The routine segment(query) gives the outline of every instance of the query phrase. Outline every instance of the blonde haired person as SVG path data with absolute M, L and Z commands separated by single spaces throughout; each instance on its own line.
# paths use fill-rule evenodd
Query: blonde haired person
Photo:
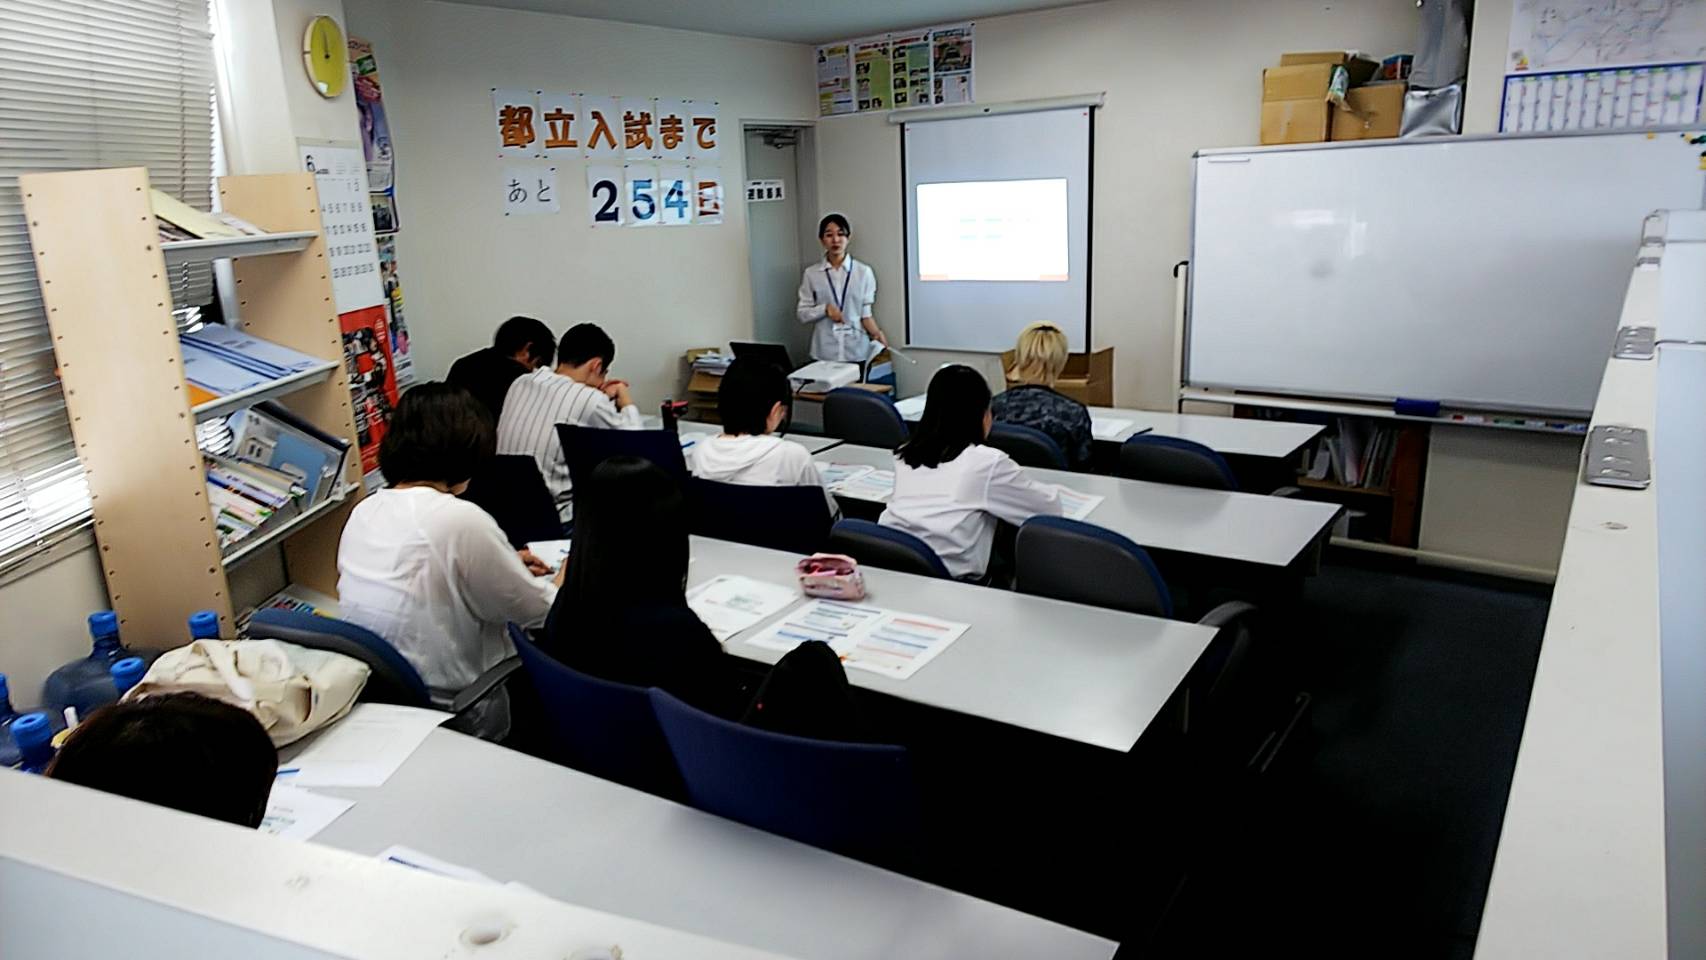
M 993 398 L 992 410 L 995 421 L 1038 429 L 1056 441 L 1073 467 L 1084 467 L 1091 459 L 1092 433 L 1089 412 L 1084 405 L 1054 390 L 1054 385 L 1065 366 L 1068 353 L 1068 339 L 1059 327 L 1047 322 L 1032 323 L 1020 333 L 1016 346 L 1013 376 L 1021 382 Z

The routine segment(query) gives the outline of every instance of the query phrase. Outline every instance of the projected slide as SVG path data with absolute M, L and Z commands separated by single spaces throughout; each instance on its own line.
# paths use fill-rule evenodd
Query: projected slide
M 1067 179 L 1051 179 L 922 183 L 916 186 L 916 212 L 919 280 L 924 281 L 981 281 L 1066 282 L 1068 278 L 1068 198 Z

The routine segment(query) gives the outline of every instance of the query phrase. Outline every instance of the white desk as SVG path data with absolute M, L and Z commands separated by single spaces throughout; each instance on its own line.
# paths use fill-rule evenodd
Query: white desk
M 869 604 L 971 624 L 971 629 L 909 679 L 899 681 L 861 670 L 846 671 L 852 685 L 912 701 L 1117 751 L 1133 747 L 1213 638 L 1213 630 L 1200 626 L 864 566 Z M 763 581 L 794 585 L 795 554 L 694 536 L 689 580 L 692 585 L 722 574 L 737 574 Z M 726 643 L 726 652 L 747 659 L 773 664 L 783 653 L 746 644 L 742 639 L 762 629 L 762 623 Z
M 1299 499 L 1210 490 L 1073 472 L 1026 468 L 1026 472 L 1039 481 L 1061 485 L 1105 498 L 1085 520 L 1122 534 L 1143 547 L 1284 568 L 1321 542 L 1342 506 Z M 816 461 L 867 465 L 892 470 L 895 455 L 884 449 L 845 444 L 814 455 Z
M 1097 436 L 1098 442 L 1121 443 L 1132 436 L 1146 433 L 1183 438 L 1203 444 L 1224 455 L 1280 459 L 1291 457 L 1324 430 L 1320 425 L 1193 414 L 1185 414 L 1105 407 L 1088 407 L 1093 420 L 1119 419 L 1131 421 L 1131 425 L 1108 436 Z M 916 422 L 923 410 L 923 397 L 919 396 L 898 402 L 897 407 L 907 421 Z
M 808 452 L 816 453 L 839 445 L 842 441 L 836 438 L 811 435 L 789 434 L 784 438 L 804 447 Z M 719 435 L 723 430 L 720 425 L 688 421 L 679 421 L 677 427 L 679 434 L 684 438 Z M 655 417 L 645 419 L 648 427 L 656 429 L 661 427 L 661 421 Z
M 313 788 L 357 803 L 313 841 L 369 856 L 398 843 L 482 872 L 501 882 L 516 881 L 561 901 L 798 958 L 941 958 L 1023 956 L 1106 960 L 1116 948 L 1110 941 L 807 846 L 569 769 L 442 729 L 434 731 L 403 767 L 380 788 Z

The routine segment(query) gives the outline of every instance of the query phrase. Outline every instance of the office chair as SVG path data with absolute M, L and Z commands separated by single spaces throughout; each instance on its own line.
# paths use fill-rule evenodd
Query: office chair
M 1006 453 L 1021 466 L 1061 470 L 1067 470 L 1070 466 L 1064 452 L 1056 441 L 1041 430 L 1023 425 L 996 422 L 993 426 L 985 442 L 989 445 Z
M 506 679 L 521 665 L 513 656 L 484 671 L 471 685 L 455 694 L 448 703 L 435 699 L 415 668 L 390 644 L 372 631 L 346 621 L 293 610 L 261 609 L 252 614 L 244 633 L 251 639 L 274 639 L 348 656 L 368 666 L 370 674 L 359 700 L 443 710 L 460 715 L 502 687 Z
M 843 387 L 827 393 L 823 405 L 823 430 L 826 436 L 836 437 L 851 443 L 891 450 L 906 442 L 910 434 L 904 420 L 887 397 L 862 389 Z
M 478 505 L 496 520 L 513 547 L 519 550 L 529 542 L 563 539 L 564 532 L 554 500 L 533 458 L 525 455 L 498 455 L 490 458 L 478 467 L 461 498 Z
M 526 674 L 542 705 L 552 758 L 563 765 L 606 779 L 674 800 L 684 796 L 680 775 L 659 727 L 646 688 L 604 680 L 567 667 L 540 649 L 522 628 L 511 622 L 507 629 Z
M 813 553 L 823 549 L 829 538 L 832 519 L 823 489 L 817 486 L 762 486 L 728 483 L 692 477 L 686 489 L 695 534 L 708 537 L 798 553 Z
M 1120 447 L 1118 473 L 1124 478 L 1227 491 L 1239 491 L 1239 484 L 1229 464 L 1218 452 L 1200 443 L 1180 438 L 1147 434 L 1139 434 L 1128 439 Z
M 844 519 L 834 525 L 830 532 L 827 551 L 851 556 L 861 564 L 929 577 L 952 579 L 944 563 L 930 546 L 914 535 L 866 520 Z
M 1175 612 L 1171 593 L 1154 562 L 1143 548 L 1122 535 L 1088 523 L 1060 517 L 1038 516 L 1023 523 L 1016 536 L 1014 588 L 1019 592 L 1089 605 L 1170 618 Z
M 659 724 L 682 775 L 688 799 L 696 808 L 789 838 L 849 856 L 888 863 L 911 860 L 919 838 L 903 826 L 918 813 L 916 790 L 905 747 L 807 739 L 745 726 L 701 711 L 655 687 L 649 694 Z M 908 811 L 907 816 L 881 816 L 884 810 Z
M 666 430 L 627 430 L 558 424 L 557 429 L 573 485 L 578 488 L 593 469 L 610 457 L 626 455 L 648 460 L 675 478 L 678 483 L 685 484 L 688 474 L 679 433 Z

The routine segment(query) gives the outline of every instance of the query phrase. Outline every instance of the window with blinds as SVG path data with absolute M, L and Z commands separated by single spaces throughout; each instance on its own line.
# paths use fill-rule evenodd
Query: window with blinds
M 3 0 L 0 4 L 0 565 L 88 517 L 88 494 L 69 431 L 16 179 L 21 173 L 146 165 L 153 186 L 205 211 L 211 200 L 214 74 L 208 0 Z M 211 283 L 207 264 L 178 269 L 172 277 L 175 305 L 186 310 L 209 301 Z

